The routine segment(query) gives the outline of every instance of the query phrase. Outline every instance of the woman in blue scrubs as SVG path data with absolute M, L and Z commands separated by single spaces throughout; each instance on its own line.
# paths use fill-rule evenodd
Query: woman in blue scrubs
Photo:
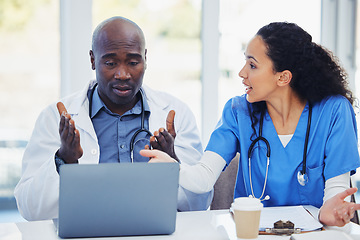
M 211 189 L 223 169 L 229 164 L 236 154 L 241 153 L 234 197 L 253 196 L 261 199 L 266 206 L 312 205 L 320 208 L 319 219 L 325 225 L 344 226 L 351 218 L 360 205 L 343 200 L 355 192 L 356 188 L 349 189 L 350 177 L 360 165 L 357 143 L 357 127 L 353 108 L 354 98 L 347 86 L 346 75 L 331 53 L 312 41 L 312 36 L 295 24 L 282 22 L 268 24 L 261 28 L 249 43 L 245 52 L 246 63 L 239 73 L 246 88 L 246 94 L 231 99 L 226 103 L 221 118 L 212 134 L 203 157 L 199 164 L 191 167 L 181 163 L 180 185 L 194 192 L 205 192 Z M 149 162 L 173 161 L 163 153 L 154 151 L 142 151 L 143 156 L 153 157 Z

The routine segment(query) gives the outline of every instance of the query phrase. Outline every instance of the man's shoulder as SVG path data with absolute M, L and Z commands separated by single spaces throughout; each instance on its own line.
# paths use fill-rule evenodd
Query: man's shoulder
M 59 100 L 60 101 L 64 104 L 70 114 L 77 114 L 84 105 L 87 100 L 88 102 L 88 96 L 87 98 L 88 91 L 90 91 L 93 86 L 92 86 L 90 82 L 90 85 L 88 84 L 81 90 L 75 92 L 70 94 L 70 95 L 64 97 Z M 87 105 L 84 106 L 88 107 Z
M 165 107 L 170 105 L 171 106 L 175 105 L 176 106 L 186 106 L 186 105 L 183 101 L 167 92 L 163 91 L 155 90 L 149 87 L 150 86 L 143 85 L 142 87 L 145 93 L 145 95 L 148 101 L 155 104 L 160 106 Z

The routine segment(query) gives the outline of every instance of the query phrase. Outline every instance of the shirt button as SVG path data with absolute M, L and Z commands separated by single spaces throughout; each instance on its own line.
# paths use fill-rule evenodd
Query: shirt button
M 95 155 L 97 153 L 97 149 L 92 149 L 91 152 L 91 154 Z
M 120 147 L 122 150 L 125 146 L 126 145 L 121 145 Z

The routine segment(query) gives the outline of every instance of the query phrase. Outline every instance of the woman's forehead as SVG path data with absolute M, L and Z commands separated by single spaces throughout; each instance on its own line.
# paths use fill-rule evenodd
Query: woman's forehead
M 262 53 L 266 54 L 266 49 L 267 51 L 266 45 L 262 38 L 259 36 L 254 36 L 249 42 L 246 49 L 246 53 L 249 52 L 257 53 L 258 54 Z

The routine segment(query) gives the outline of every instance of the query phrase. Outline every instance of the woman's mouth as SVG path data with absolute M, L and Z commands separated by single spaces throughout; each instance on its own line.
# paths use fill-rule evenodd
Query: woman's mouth
M 253 87 L 247 86 L 246 86 L 245 90 L 246 94 L 249 94 L 251 92 L 252 88 Z

